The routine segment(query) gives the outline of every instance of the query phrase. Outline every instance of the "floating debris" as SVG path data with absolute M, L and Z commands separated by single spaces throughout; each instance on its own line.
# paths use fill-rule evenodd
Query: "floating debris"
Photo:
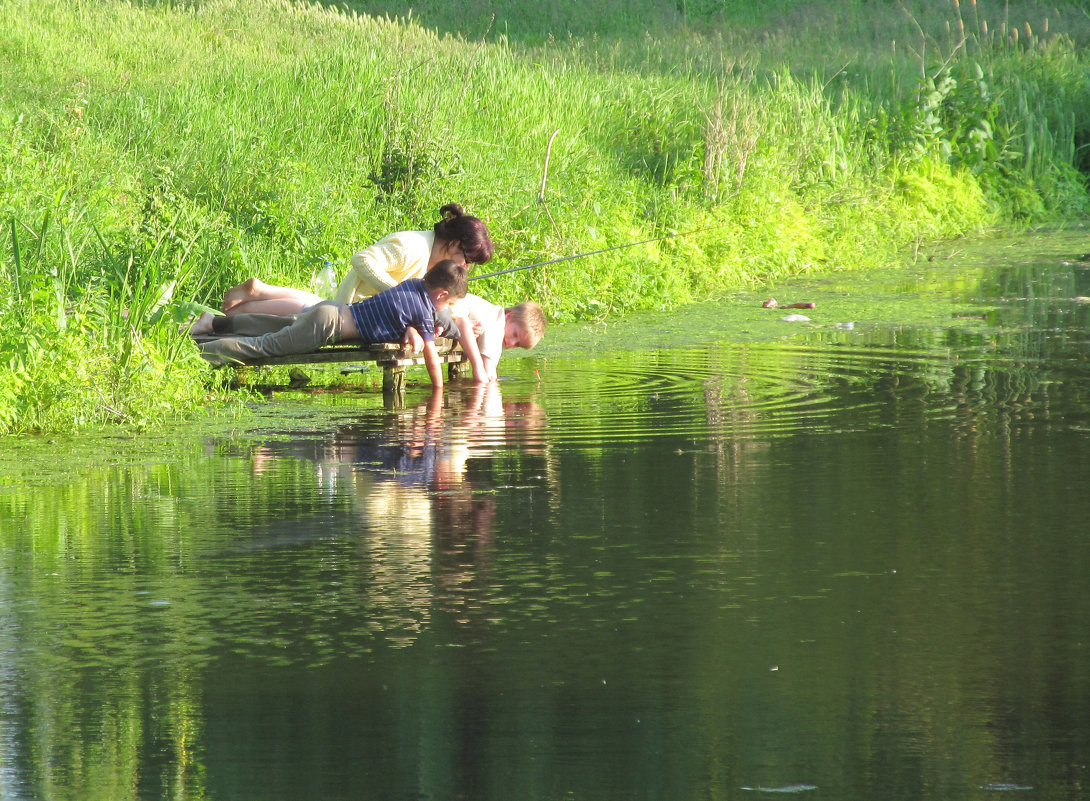
M 814 309 L 817 305 L 813 302 L 798 302 L 786 304 L 779 304 L 774 297 L 771 297 L 762 304 L 762 308 L 774 308 L 772 309 L 783 308 Z
M 807 784 L 792 784 L 781 786 L 758 786 L 752 787 L 744 785 L 741 789 L 745 791 L 761 792 L 766 793 L 792 794 L 810 791 L 817 789 L 817 785 Z
M 809 322 L 810 318 L 804 315 L 798 314 L 790 314 L 780 318 L 783 322 Z
M 1012 791 L 1024 791 L 1033 790 L 1032 786 L 1023 785 L 1011 783 L 1001 783 L 988 783 L 979 785 L 979 789 L 987 791 L 1003 792 Z

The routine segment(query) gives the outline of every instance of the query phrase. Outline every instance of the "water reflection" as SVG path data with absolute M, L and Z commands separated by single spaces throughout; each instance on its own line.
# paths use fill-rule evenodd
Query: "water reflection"
M 18 649 L 17 624 L 12 618 L 11 611 L 14 607 L 14 601 L 7 576 L 0 572 L 0 799 L 11 799 L 15 801 L 25 798 L 26 783 L 18 766 L 25 763 L 18 726 L 20 717 L 18 661 L 16 657 Z
M 285 461 L 312 466 L 317 495 L 328 500 L 327 508 L 256 530 L 214 558 L 223 562 L 259 551 L 267 564 L 274 549 L 322 549 L 327 564 L 343 564 L 347 575 L 335 585 L 355 587 L 353 599 L 338 597 L 338 603 L 356 606 L 368 629 L 350 636 L 351 648 L 369 649 L 361 641 L 380 634 L 388 644 L 410 645 L 429 624 L 435 609 L 462 604 L 459 594 L 485 562 L 493 534 L 497 491 L 515 489 L 511 484 L 495 479 L 497 463 L 507 476 L 530 474 L 521 491 L 547 490 L 549 466 L 544 409 L 533 397 L 504 401 L 499 383 L 432 394 L 426 401 L 338 428 L 327 436 L 300 441 L 273 441 L 256 446 L 249 455 L 256 480 L 280 470 Z
M 859 328 L 851 332 L 823 331 L 809 333 L 790 343 L 718 343 L 691 346 L 666 353 L 623 353 L 544 365 L 548 381 L 543 397 L 559 422 L 550 428 L 550 440 L 556 445 L 633 442 L 669 437 L 721 446 L 736 442 L 813 433 L 872 430 L 876 427 L 907 427 L 921 422 L 947 420 L 970 435 L 983 424 L 1009 430 L 1028 425 L 1049 425 L 1081 430 L 1090 423 L 1078 401 L 1090 374 L 1072 373 L 1073 361 L 1065 356 L 1061 373 L 1056 372 L 1057 357 L 1031 355 L 1009 335 L 984 336 L 942 331 Z M 1065 410 L 1060 418 L 1050 412 L 1056 405 Z
M 268 421 L 157 460 L 143 452 L 98 462 L 63 481 L 12 466 L 0 493 L 0 798 L 246 798 L 733 799 L 775 794 L 860 800 L 889 797 L 941 801 L 1000 792 L 1051 799 L 1081 798 L 1090 746 L 1087 573 L 1090 462 L 1085 320 L 1042 314 L 1029 325 L 812 327 L 781 341 L 744 342 L 718 335 L 655 348 L 645 342 L 509 360 L 500 385 L 450 388 L 397 411 L 315 397 L 269 407 Z M 1029 267 L 1002 277 L 1014 298 L 1055 278 Z M 694 310 L 692 331 L 714 334 L 718 310 Z M 1033 326 L 1063 319 L 1062 329 Z
M 497 385 L 433 396 L 416 407 L 370 416 L 303 439 L 216 444 L 209 453 L 149 468 L 115 462 L 89 471 L 77 482 L 20 492 L 14 479 L 0 499 L 0 798 L 131 798 L 134 786 L 157 798 L 205 798 L 207 721 L 204 683 L 217 664 L 259 665 L 259 672 L 280 668 L 316 669 L 337 661 L 364 659 L 377 648 L 404 648 L 429 628 L 437 612 L 464 620 L 471 584 L 488 566 L 499 489 L 526 495 L 547 486 L 549 473 L 544 410 L 527 392 L 508 402 Z

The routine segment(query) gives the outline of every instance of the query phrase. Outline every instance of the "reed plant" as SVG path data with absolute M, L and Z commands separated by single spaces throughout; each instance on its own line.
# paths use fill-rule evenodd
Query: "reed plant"
M 96 428 L 120 423 L 136 430 L 175 419 L 211 396 L 205 368 L 178 332 L 176 318 L 167 312 L 173 280 L 162 280 L 163 268 L 154 251 L 146 262 L 134 253 L 112 254 L 102 245 L 74 237 L 71 231 L 47 218 L 34 228 L 11 218 L 12 273 L 0 289 L 0 346 L 5 368 L 0 375 L 0 431 L 12 433 Z
M 555 0 L 535 16 L 510 3 L 426 3 L 401 10 L 397 3 L 332 6 L 284 0 L 212 0 L 183 4 L 0 0 L 7 24 L 0 37 L 0 205 L 8 242 L 0 251 L 4 350 L 15 366 L 0 382 L 0 429 L 13 431 L 118 421 L 140 425 L 203 401 L 210 375 L 175 322 L 203 307 L 216 307 L 224 289 L 249 276 L 302 287 L 324 259 L 343 267 L 354 251 L 391 231 L 431 226 L 441 205 L 454 200 L 488 221 L 497 243 L 497 257 L 479 273 L 645 240 L 645 244 L 559 265 L 474 282 L 473 289 L 502 304 L 537 298 L 557 322 L 669 306 L 812 270 L 855 269 L 886 263 L 912 242 L 957 236 L 983 226 L 1085 215 L 1090 136 L 1089 21 L 1074 2 L 1046 11 L 1033 3 L 922 1 L 913 4 L 613 0 L 600 7 Z

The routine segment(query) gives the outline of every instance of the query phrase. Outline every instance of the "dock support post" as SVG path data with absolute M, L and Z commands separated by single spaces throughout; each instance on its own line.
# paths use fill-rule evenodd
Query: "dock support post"
M 453 380 L 459 377 L 468 375 L 471 369 L 471 364 L 467 361 L 452 361 L 447 364 L 448 372 L 448 379 Z
M 383 371 L 383 393 L 384 405 L 388 408 L 401 409 L 404 404 L 405 376 L 405 367 L 397 365 L 386 365 Z

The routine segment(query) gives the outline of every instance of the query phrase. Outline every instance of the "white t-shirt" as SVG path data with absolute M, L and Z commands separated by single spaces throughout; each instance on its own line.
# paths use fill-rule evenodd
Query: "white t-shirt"
M 506 322 L 506 315 L 504 307 L 493 304 L 476 295 L 468 294 L 453 303 L 451 307 L 452 317 L 465 317 L 482 325 L 482 330 L 477 339 L 478 348 L 482 356 L 497 361 L 502 354 Z

